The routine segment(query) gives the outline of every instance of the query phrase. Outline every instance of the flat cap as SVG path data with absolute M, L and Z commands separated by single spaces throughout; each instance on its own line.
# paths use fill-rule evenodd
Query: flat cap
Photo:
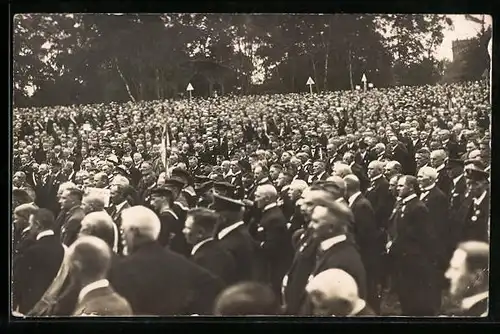
M 156 187 L 151 190 L 151 195 L 166 196 L 174 196 L 172 189 L 167 186 L 163 185 Z

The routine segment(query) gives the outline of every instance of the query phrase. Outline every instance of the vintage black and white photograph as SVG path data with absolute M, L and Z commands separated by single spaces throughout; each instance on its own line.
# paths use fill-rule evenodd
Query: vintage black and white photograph
M 16 14 L 13 19 L 11 210 L 11 314 L 19 319 L 35 317 L 234 316 L 393 317 L 484 317 L 488 316 L 490 227 L 492 16 L 477 14 L 334 14 L 72 13 L 44 14 Z

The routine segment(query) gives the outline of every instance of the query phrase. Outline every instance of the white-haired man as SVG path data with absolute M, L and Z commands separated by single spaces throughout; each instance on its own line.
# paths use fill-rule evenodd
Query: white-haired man
M 306 287 L 306 290 L 313 306 L 313 310 L 312 315 L 319 316 L 334 316 L 338 317 L 353 316 L 376 316 L 375 312 L 370 308 L 364 300 L 359 297 L 357 284 L 353 277 L 346 272 L 340 269 L 329 269 L 320 273 L 310 280 Z
M 193 263 L 186 258 L 162 247 L 157 241 L 161 227 L 160 220 L 153 211 L 143 206 L 135 206 L 122 211 L 122 228 L 126 257 L 118 265 L 112 283 L 118 293 L 128 300 L 133 310 L 135 315 L 164 316 L 198 314 L 210 314 L 215 299 L 222 287 L 222 283 L 206 270 Z
M 452 187 L 453 186 L 453 182 L 447 172 L 446 167 L 447 154 L 445 150 L 439 149 L 440 150 L 435 150 L 431 152 L 430 158 L 430 162 L 431 166 L 435 169 L 438 174 L 437 178 L 436 185 L 447 197 L 450 196 Z
M 292 233 L 302 228 L 305 228 L 305 221 L 303 216 L 300 210 L 300 203 L 297 202 L 301 197 L 304 191 L 308 186 L 306 182 L 303 180 L 296 179 L 298 180 L 293 180 L 288 189 L 288 196 L 294 207 L 293 213 L 287 225 L 288 230 Z

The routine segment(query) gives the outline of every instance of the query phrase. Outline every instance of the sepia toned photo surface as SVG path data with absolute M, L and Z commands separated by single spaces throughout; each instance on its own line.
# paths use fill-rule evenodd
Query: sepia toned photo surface
M 485 14 L 212 14 L 194 13 L 134 14 L 130 13 L 15 14 L 13 21 L 11 264 L 11 314 L 20 320 L 34 317 L 253 316 L 372 317 L 487 317 L 489 295 L 492 18 Z

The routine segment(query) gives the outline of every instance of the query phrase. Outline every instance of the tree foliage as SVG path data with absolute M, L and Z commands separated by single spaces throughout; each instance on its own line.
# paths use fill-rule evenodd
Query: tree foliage
M 217 93 L 299 92 L 307 90 L 306 81 L 310 75 L 315 81 L 314 91 L 350 89 L 359 84 L 363 73 L 377 88 L 397 84 L 424 84 L 439 80 L 441 64 L 434 59 L 433 52 L 442 41 L 447 18 L 442 15 L 334 15 L 170 14 L 43 14 L 21 14 L 14 17 L 14 101 L 17 106 L 33 105 L 74 104 L 117 101 L 135 101 L 182 97 L 189 82 L 195 87 L 194 96 L 205 96 Z M 260 74 L 260 85 L 253 84 L 256 73 Z M 35 87 L 35 92 L 31 97 L 26 87 Z

